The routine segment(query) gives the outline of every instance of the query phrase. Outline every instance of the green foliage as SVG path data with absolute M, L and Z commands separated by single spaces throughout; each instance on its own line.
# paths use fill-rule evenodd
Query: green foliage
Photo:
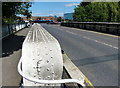
M 62 17 L 58 17 L 57 20 L 59 22 L 63 21 Z
M 120 22 L 120 2 L 91 2 L 87 3 L 89 2 L 85 3 L 87 2 L 83 2 L 77 7 L 76 7 L 73 15 L 74 21 L 89 22 Z
M 2 2 L 2 19 L 3 23 L 12 23 L 19 18 L 16 16 L 19 14 L 26 16 L 27 16 L 27 18 L 31 17 L 31 12 L 29 10 L 29 6 L 30 8 L 32 3 L 30 2 Z

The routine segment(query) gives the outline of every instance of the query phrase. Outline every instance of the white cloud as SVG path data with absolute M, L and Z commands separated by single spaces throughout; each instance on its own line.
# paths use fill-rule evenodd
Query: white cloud
M 59 16 L 63 16 L 65 14 L 63 13 L 55 13 L 53 14 L 48 14 L 48 16 L 56 16 L 54 15 Z
M 52 14 L 44 13 L 32 13 L 32 16 L 56 16 L 54 15 L 59 16 L 63 16 L 65 14 L 61 12 L 62 13 L 50 13 Z
M 41 15 L 45 15 L 47 14 L 39 13 L 32 13 L 32 16 L 37 16 Z
M 70 3 L 68 4 L 63 5 L 67 7 L 76 6 L 80 4 L 78 3 Z
M 61 16 L 65 14 L 63 13 L 56 13 L 55 15 Z

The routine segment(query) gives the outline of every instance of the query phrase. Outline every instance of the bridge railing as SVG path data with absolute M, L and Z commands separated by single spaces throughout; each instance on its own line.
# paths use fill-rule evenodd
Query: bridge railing
M 1 39 L 6 37 L 24 28 L 28 26 L 27 25 L 26 23 L 17 23 L 15 24 L 3 24 L 2 27 L 2 32 L 0 33 L 2 36 L 0 38 Z
M 76 79 L 62 79 L 63 71 L 63 65 L 65 68 L 69 66 L 65 60 L 66 64 L 64 66 L 63 63 L 63 58 L 60 45 L 58 41 L 49 33 L 39 24 L 36 23 L 35 25 L 34 23 L 27 35 L 26 38 L 23 43 L 22 50 L 22 55 L 20 60 L 18 64 L 18 71 L 23 78 L 23 86 L 44 86 L 42 87 L 49 86 L 54 86 L 52 87 L 58 86 L 56 87 L 61 86 L 61 83 L 77 83 L 84 87 L 84 77 L 83 77 L 78 73 L 80 72 L 76 73 L 81 77 L 77 77 L 79 78 L 79 81 L 76 77 Z M 75 69 L 74 67 L 73 69 Z M 67 68 L 66 70 L 68 70 Z
M 60 24 L 63 26 L 74 27 L 83 29 L 95 31 L 107 33 L 118 35 L 120 34 L 120 23 L 104 22 L 65 22 Z

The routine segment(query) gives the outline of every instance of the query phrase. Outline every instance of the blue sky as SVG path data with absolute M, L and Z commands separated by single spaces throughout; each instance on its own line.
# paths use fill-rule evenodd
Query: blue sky
M 81 0 L 78 2 L 33 2 L 32 7 L 30 9 L 32 12 L 32 16 L 50 16 L 48 15 L 54 16 L 55 15 L 59 16 L 63 16 L 64 13 L 70 13 L 74 12 L 74 10 L 75 6 L 79 4 Z

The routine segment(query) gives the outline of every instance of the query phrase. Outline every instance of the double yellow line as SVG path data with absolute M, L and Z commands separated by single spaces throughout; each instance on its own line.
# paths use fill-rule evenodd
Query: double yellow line
M 85 80 L 84 85 L 85 83 L 86 88 L 94 88 L 93 84 L 92 84 L 88 78 L 82 73 L 80 69 L 79 69 L 82 76 L 83 76 Z
M 87 77 L 84 76 L 85 80 L 85 84 L 87 88 L 94 88 L 93 84 L 89 81 Z
M 74 76 L 75 75 L 75 72 L 76 72 L 76 75 L 77 73 L 80 74 L 84 78 L 84 85 L 85 85 L 85 88 L 94 88 L 93 84 L 88 80 L 88 78 L 86 77 L 80 69 L 81 69 L 76 66 L 66 54 L 63 54 L 63 63 L 64 63 L 64 66 L 66 70 L 68 72 L 71 78 L 76 79 L 76 76 Z M 74 75 L 72 71 L 76 71 L 74 72 Z M 77 79 L 79 78 L 77 74 Z M 71 70 L 73 70 L 71 71 Z M 64 52 L 65 53 L 65 52 Z M 69 66 L 69 67 L 68 67 Z M 72 72 L 72 73 L 71 72 Z

